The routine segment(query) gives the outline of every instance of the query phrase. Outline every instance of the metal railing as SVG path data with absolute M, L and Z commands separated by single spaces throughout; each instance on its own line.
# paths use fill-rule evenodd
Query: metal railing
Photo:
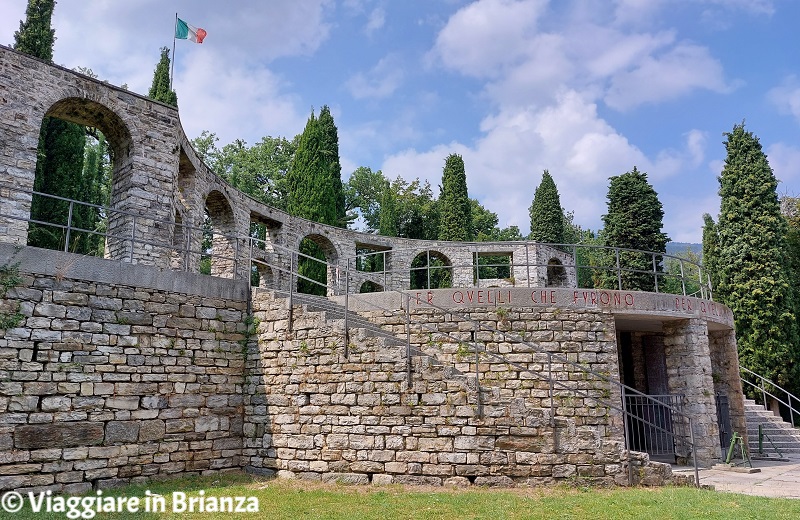
M 431 241 L 423 255 L 424 265 L 410 265 L 405 270 L 386 269 L 395 255 L 402 256 L 407 250 L 393 249 L 363 253 L 335 262 L 331 269 L 346 268 L 351 273 L 345 287 L 340 278 L 326 284 L 337 294 L 360 291 L 350 285 L 358 280 L 370 281 L 381 290 L 408 290 L 416 279 L 424 281 L 421 288 L 431 288 L 437 280 L 450 276 L 450 283 L 457 282 L 459 287 L 507 285 L 539 286 L 543 285 L 650 291 L 713 299 L 710 277 L 700 264 L 684 258 L 664 253 L 586 244 L 551 244 L 517 241 L 446 244 Z M 171 220 L 154 219 L 145 214 L 86 203 L 62 197 L 0 184 L 2 191 L 44 198 L 66 206 L 62 221 L 50 221 L 0 212 L 0 219 L 23 221 L 60 236 L 58 249 L 74 252 L 76 236 L 100 236 L 106 247 L 89 253 L 131 263 L 159 263 L 159 267 L 198 272 L 201 258 L 210 259 L 216 269 L 210 274 L 238 278 L 248 277 L 253 258 L 263 257 L 274 249 L 272 242 L 254 239 L 249 232 L 226 232 Z M 95 211 L 109 225 L 104 229 L 85 229 L 76 224 L 74 216 L 78 207 Z M 443 247 L 471 253 L 471 261 L 452 264 L 437 250 Z M 537 261 L 540 250 L 551 253 L 549 260 Z M 304 237 L 284 234 L 283 239 L 299 242 Z M 416 253 L 426 241 L 414 241 Z M 378 266 L 379 270 L 368 271 L 359 266 Z M 203 249 L 203 236 L 213 245 Z M 150 232 L 155 228 L 169 231 L 158 234 Z M 242 248 L 250 243 L 246 257 Z M 253 240 L 260 244 L 260 249 L 253 246 Z M 160 252 L 162 259 L 152 259 Z M 672 264 L 672 273 L 665 269 Z M 176 258 L 165 261 L 171 255 Z
M 435 308 L 470 324 L 473 332 L 470 342 L 451 334 L 444 334 L 423 323 L 411 321 L 409 286 L 393 287 L 391 282 L 409 280 L 409 271 L 397 272 L 386 269 L 388 259 L 395 251 L 381 251 L 384 269 L 377 274 L 354 269 L 355 257 L 333 265 L 297 251 L 247 235 L 220 233 L 174 221 L 160 221 L 132 212 L 102 207 L 105 217 L 112 221 L 114 216 L 123 219 L 124 233 L 83 229 L 74 225 L 72 219 L 75 205 L 97 206 L 37 192 L 26 192 L 34 195 L 69 202 L 68 216 L 65 223 L 54 223 L 0 213 L 0 218 L 23 221 L 62 230 L 64 238 L 63 249 L 69 252 L 71 238 L 75 232 L 101 235 L 107 243 L 114 241 L 129 245 L 124 254 L 113 258 L 134 264 L 139 245 L 145 250 L 156 248 L 183 256 L 178 269 L 191 270 L 196 267 L 195 259 L 207 257 L 230 264 L 232 277 L 251 276 L 253 267 L 263 266 L 288 278 L 288 287 L 282 287 L 282 280 L 273 288 L 288 291 L 288 314 L 291 327 L 297 282 L 301 280 L 344 295 L 345 335 L 349 336 L 350 321 L 357 315 L 350 307 L 352 299 L 369 304 L 376 310 L 397 313 L 397 309 L 386 308 L 367 300 L 352 289 L 352 282 L 377 276 L 383 283 L 382 290 L 398 293 L 403 299 L 405 312 L 407 373 L 410 384 L 412 375 L 411 356 L 415 352 L 411 347 L 411 329 L 429 330 L 471 349 L 474 354 L 474 375 L 478 406 L 482 406 L 480 365 L 482 357 L 491 359 L 548 382 L 552 425 L 555 426 L 556 402 L 564 393 L 593 400 L 621 413 L 625 424 L 625 440 L 627 449 L 634 450 L 634 439 L 629 433 L 629 423 L 659 431 L 666 430 L 663 425 L 630 409 L 631 401 L 620 396 L 637 396 L 637 407 L 647 406 L 670 413 L 674 422 L 683 422 L 688 426 L 679 444 L 691 450 L 695 469 L 695 481 L 699 486 L 699 478 L 692 418 L 674 405 L 649 396 L 569 359 L 565 355 L 544 350 L 515 332 L 491 329 L 466 315 L 431 304 Z M 657 291 L 665 284 L 658 282 L 671 276 L 660 268 L 665 258 L 673 258 L 680 262 L 680 285 L 682 294 L 711 298 L 710 282 L 704 284 L 702 267 L 687 260 L 660 253 L 575 244 L 548 245 L 523 242 L 494 244 L 504 250 L 515 247 L 524 248 L 526 261 L 512 266 L 526 273 L 527 283 L 532 283 L 531 269 L 554 267 L 573 270 L 577 283 L 584 269 L 616 277 L 617 287 L 622 290 L 627 288 L 624 282 L 633 276 L 653 277 L 653 289 Z M 489 351 L 477 339 L 477 334 L 487 331 L 502 335 L 504 341 L 522 344 L 533 352 L 546 357 L 547 370 L 538 371 L 510 360 L 501 354 Z M 568 367 L 592 376 L 597 381 L 616 392 L 617 400 L 576 387 L 559 378 Z M 551 247 L 559 251 L 570 249 L 573 262 L 556 265 L 530 261 L 530 247 Z M 320 262 L 328 272 L 336 271 L 341 274 L 334 283 L 322 283 L 300 273 L 300 259 L 306 262 Z M 585 264 L 579 261 L 585 251 L 600 250 L 614 258 L 612 265 Z M 506 263 L 486 264 L 472 263 L 435 268 L 475 270 L 474 283 L 481 285 L 480 270 L 486 268 L 510 267 Z M 168 242 L 149 239 L 150 235 L 139 232 L 158 224 L 172 227 L 173 233 Z M 684 275 L 684 262 L 694 266 L 698 269 L 697 292 L 687 293 L 687 281 Z M 226 253 L 202 247 L 202 233 L 227 242 Z M 623 263 L 630 253 L 649 256 L 651 268 L 645 269 Z M 493 244 L 474 243 L 457 246 L 475 249 L 475 258 L 487 251 L 477 251 Z M 433 267 L 428 259 L 426 270 L 429 286 Z M 243 259 L 240 244 L 247 246 L 247 257 Z M 241 269 L 244 259 L 249 269 Z M 178 230 L 183 234 L 180 238 L 175 238 Z M 344 279 L 344 292 L 339 284 Z
M 795 416 L 800 417 L 800 399 L 770 380 L 744 367 L 740 367 L 741 381 L 746 385 L 754 389 L 757 394 L 761 396 L 761 404 L 768 410 L 769 403 L 767 398 L 768 396 L 785 407 L 787 409 L 792 427 L 796 427 L 795 420 Z
M 480 414 L 483 404 L 480 366 L 482 358 L 504 364 L 547 383 L 551 424 L 554 428 L 558 401 L 573 396 L 589 399 L 620 413 L 623 417 L 625 448 L 634 451 L 653 449 L 655 455 L 666 454 L 670 445 L 674 456 L 687 457 L 690 452 L 695 474 L 695 484 L 699 486 L 699 471 L 694 434 L 694 421 L 682 408 L 682 396 L 650 396 L 570 359 L 565 355 L 544 350 L 537 344 L 526 341 L 519 333 L 492 328 L 465 314 L 429 303 L 427 305 L 468 324 L 471 331 L 470 340 L 466 341 L 461 336 L 441 332 L 432 325 L 421 321 L 413 322 L 410 310 L 411 291 L 389 289 L 401 297 L 404 316 L 406 368 L 409 388 L 412 382 L 412 352 L 420 352 L 411 346 L 412 333 L 426 332 L 469 348 L 466 354 L 474 354 L 474 372 L 476 403 Z M 546 362 L 540 361 L 534 364 L 543 366 L 540 371 L 511 360 L 499 353 L 490 352 L 475 338 L 479 332 L 490 332 L 501 337 L 493 341 L 520 344 L 541 358 L 546 355 Z M 347 316 L 361 316 L 349 306 L 356 300 L 362 308 L 396 315 L 398 310 L 371 300 L 368 296 L 356 293 L 345 295 L 343 307 L 319 296 L 319 302 L 325 310 L 344 320 L 345 338 L 349 338 L 348 326 L 354 321 Z M 304 280 L 322 287 L 327 285 L 279 265 L 267 265 L 270 269 L 288 276 L 291 284 L 287 295 L 289 310 L 289 328 L 292 329 L 292 311 L 296 297 L 295 280 Z M 590 391 L 569 384 L 568 369 L 581 372 L 610 389 L 606 397 L 602 389 Z M 368 329 L 385 337 L 398 340 L 398 335 L 376 326 Z M 321 262 L 314 257 L 291 251 L 293 258 Z M 352 269 L 349 262 L 343 273 L 344 279 L 349 280 Z M 302 301 L 309 303 L 308 297 L 304 296 Z M 619 396 L 618 402 L 611 395 Z M 292 269 L 298 264 L 292 261 Z M 634 470 L 629 463 L 629 472 Z

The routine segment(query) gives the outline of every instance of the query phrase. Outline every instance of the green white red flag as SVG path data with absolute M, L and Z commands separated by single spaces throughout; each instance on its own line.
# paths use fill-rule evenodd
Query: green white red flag
M 208 33 L 204 29 L 193 26 L 181 19 L 177 18 L 175 30 L 175 39 L 186 39 L 201 44 Z

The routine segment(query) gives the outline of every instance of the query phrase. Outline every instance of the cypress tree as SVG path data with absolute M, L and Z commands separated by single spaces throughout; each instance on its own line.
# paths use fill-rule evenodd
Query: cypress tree
M 663 224 L 663 208 L 657 194 L 647 179 L 647 174 L 634 167 L 632 171 L 611 178 L 607 195 L 608 213 L 602 216 L 604 227 L 602 234 L 605 246 L 640 250 L 650 252 L 665 253 L 668 236 L 662 232 Z M 651 291 L 655 289 L 655 280 L 653 274 L 653 255 L 629 251 L 620 251 L 620 266 L 626 270 L 620 273 L 623 289 Z M 602 287 L 616 288 L 619 282 L 616 272 L 604 271 L 601 276 Z M 662 271 L 661 260 L 656 257 L 656 271 Z M 616 259 L 607 258 L 607 266 L 615 265 Z M 648 271 L 643 273 L 630 270 Z
M 560 244 L 565 242 L 565 222 L 563 210 L 561 206 L 558 190 L 548 170 L 544 170 L 541 182 L 537 188 L 531 205 L 529 209 L 531 230 L 529 235 L 530 239 L 539 242 Z
M 441 191 L 439 199 L 440 219 L 438 239 L 452 241 L 468 241 L 473 239 L 472 212 L 471 204 L 468 194 L 465 170 L 463 158 L 457 154 L 452 154 L 447 157 L 443 171 Z
M 704 274 L 704 279 L 699 282 L 707 284 L 710 278 L 712 293 L 716 290 L 718 283 L 718 266 L 720 265 L 719 252 L 719 238 L 717 226 L 710 214 L 703 214 L 704 223 L 702 237 L 702 260 L 705 271 Z
M 173 106 L 177 108 L 177 95 L 175 91 L 170 88 L 170 62 L 169 49 L 163 46 L 160 50 L 161 54 L 160 59 L 156 66 L 153 79 L 152 85 L 147 96 L 154 100 Z
M 86 131 L 83 126 L 45 116 L 42 123 L 37 151 L 37 159 L 34 190 L 47 194 L 76 199 L 81 185 Z M 29 0 L 26 12 L 26 20 L 20 22 L 20 29 L 14 33 L 15 40 L 14 49 L 48 62 L 52 62 L 55 37 L 51 22 L 56 0 Z M 36 195 L 31 202 L 31 218 L 60 226 L 67 225 L 69 216 L 69 203 Z M 63 228 L 32 223 L 29 228 L 28 245 L 55 249 L 62 249 L 65 233 Z
M 341 170 L 338 139 L 338 131 L 333 118 L 327 105 L 322 107 L 317 123 L 319 127 L 321 141 L 319 150 L 322 156 L 324 165 L 330 180 L 330 184 L 334 198 L 335 206 L 336 221 L 332 224 L 342 227 L 346 227 L 345 195 L 341 178 Z
M 781 214 L 777 193 L 777 181 L 756 136 L 745 130 L 743 124 L 734 126 L 725 143 L 727 154 L 723 170 L 719 178 L 721 203 L 717 227 L 719 244 L 717 270 L 718 282 L 715 298 L 729 306 L 733 310 L 740 360 L 742 365 L 772 380 L 796 394 L 800 388 L 800 382 L 796 361 L 799 355 L 794 295 L 788 279 L 789 264 L 787 259 L 786 222 Z
M 20 21 L 20 29 L 14 33 L 15 43 L 14 48 L 21 52 L 48 62 L 52 62 L 55 37 L 55 31 L 51 27 L 51 20 L 55 5 L 55 0 L 29 0 L 26 10 L 26 21 Z
M 338 207 L 338 194 L 334 186 L 329 159 L 330 148 L 324 153 L 323 129 L 312 111 L 305 128 L 299 139 L 293 162 L 287 174 L 286 183 L 288 191 L 287 209 L 290 214 L 328 225 L 337 225 L 340 221 Z M 317 261 L 302 257 L 298 261 L 298 271 L 302 276 L 313 279 L 316 283 L 301 279 L 298 282 L 298 290 L 304 293 L 324 295 L 327 276 L 324 253 L 319 246 L 308 239 L 304 239 L 300 245 L 300 252 L 321 260 Z
M 386 181 L 381 200 L 379 219 L 379 234 L 385 236 L 397 236 L 398 232 L 398 222 L 395 196 L 391 188 L 390 184 Z

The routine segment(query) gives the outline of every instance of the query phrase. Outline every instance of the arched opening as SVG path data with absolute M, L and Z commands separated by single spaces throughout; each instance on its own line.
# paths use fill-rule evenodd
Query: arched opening
M 254 262 L 251 268 L 251 286 L 263 288 L 273 288 L 274 286 L 273 270 L 268 266 L 259 262 Z
M 66 98 L 53 104 L 42 120 L 37 151 L 37 162 L 33 188 L 36 193 L 32 199 L 27 244 L 33 246 L 98 256 L 127 257 L 130 240 L 110 239 L 106 245 L 106 234 L 123 236 L 129 218 L 109 211 L 108 207 L 114 208 L 121 198 L 120 179 L 130 168 L 132 140 L 128 128 L 119 116 L 103 105 L 85 98 Z
M 358 293 L 370 293 L 383 292 L 383 287 L 379 284 L 372 281 L 365 281 L 361 286 Z
M 235 278 L 236 257 L 235 220 L 231 206 L 226 197 L 220 192 L 215 190 L 208 194 L 205 201 L 205 216 L 203 226 L 203 239 L 200 266 L 200 272 L 226 278 Z
M 420 253 L 415 257 L 411 265 L 410 282 L 410 289 L 426 289 L 447 288 L 452 287 L 452 264 L 449 258 L 437 251 L 429 250 Z
M 324 236 L 316 234 L 309 234 L 300 243 L 297 264 L 298 279 L 297 284 L 297 291 L 306 294 L 325 296 L 333 293 L 333 287 L 339 283 L 339 271 L 334 266 L 338 258 L 335 246 Z
M 175 210 L 175 224 L 173 228 L 172 245 L 172 249 L 170 257 L 170 268 L 176 270 L 187 269 L 186 263 L 188 244 L 188 235 L 183 224 L 183 218 L 180 212 Z
M 548 262 L 547 267 L 547 281 L 546 283 L 547 287 L 563 287 L 567 286 L 567 273 L 561 261 L 555 258 L 551 258 Z

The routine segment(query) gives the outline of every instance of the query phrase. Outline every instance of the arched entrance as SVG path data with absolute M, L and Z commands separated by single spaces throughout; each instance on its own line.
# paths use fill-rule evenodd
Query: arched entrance
M 203 225 L 203 239 L 200 271 L 215 276 L 234 279 L 236 271 L 237 242 L 235 236 L 236 225 L 234 215 L 229 201 L 221 192 L 214 190 L 209 193 L 205 200 L 205 217 Z
M 452 287 L 452 263 L 449 258 L 439 251 L 429 250 L 417 254 L 411 264 L 410 283 L 410 289 L 424 289 L 447 288 Z
M 323 296 L 333 295 L 340 281 L 341 274 L 335 264 L 339 257 L 337 250 L 329 239 L 319 234 L 309 234 L 301 240 L 298 247 L 299 253 L 297 263 L 298 280 L 297 285 L 298 292 Z

